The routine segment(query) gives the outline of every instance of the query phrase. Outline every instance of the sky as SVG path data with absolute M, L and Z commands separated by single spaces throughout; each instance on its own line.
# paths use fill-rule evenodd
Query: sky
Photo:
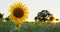
M 4 13 L 4 17 L 7 17 L 9 14 L 8 10 L 9 12 L 9 8 L 13 3 L 17 2 L 21 2 L 27 6 L 28 7 L 29 15 L 27 16 L 29 16 L 27 20 L 28 21 L 34 21 L 34 18 L 37 16 L 38 12 L 42 11 L 43 10 L 47 10 L 55 16 L 55 17 L 60 19 L 60 14 L 59 16 L 60 12 L 60 0 L 0 0 L 0 13 Z

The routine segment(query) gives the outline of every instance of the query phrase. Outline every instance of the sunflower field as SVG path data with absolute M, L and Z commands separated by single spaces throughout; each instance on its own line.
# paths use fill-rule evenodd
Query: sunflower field
M 55 23 L 55 24 L 48 22 L 24 22 L 22 25 L 21 23 L 18 25 L 17 25 L 13 22 L 8 20 L 2 21 L 5 19 L 0 19 L 0 32 L 60 32 L 60 23 Z M 19 25 L 20 28 L 18 28 Z M 18 29 L 16 29 L 17 26 Z
M 60 24 L 59 19 L 54 17 L 52 13 L 51 15 L 50 11 L 49 13 L 48 10 L 42 10 L 40 13 L 39 11 L 37 15 L 34 19 L 36 20 L 33 22 L 34 21 L 30 22 L 25 20 L 29 17 L 28 16 L 29 13 L 27 7 L 20 2 L 17 2 L 15 3 L 9 7 L 9 9 L 10 15 L 8 17 L 4 18 L 3 17 L 4 15 L 0 13 L 0 32 L 60 32 Z

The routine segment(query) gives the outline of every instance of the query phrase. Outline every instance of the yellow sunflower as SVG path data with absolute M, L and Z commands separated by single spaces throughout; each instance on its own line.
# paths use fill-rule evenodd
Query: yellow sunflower
M 25 22 L 25 21 L 28 17 L 28 11 L 27 7 L 20 2 L 17 2 L 12 5 L 11 6 L 9 9 L 10 15 L 10 19 L 14 21 L 14 22 L 18 22 L 21 23 Z

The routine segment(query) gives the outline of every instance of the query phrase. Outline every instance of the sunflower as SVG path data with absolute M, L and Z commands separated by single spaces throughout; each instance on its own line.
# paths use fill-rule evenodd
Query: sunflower
M 49 20 L 52 21 L 54 20 L 54 17 L 50 17 Z
M 15 22 L 21 23 L 25 22 L 25 21 L 28 17 L 28 11 L 27 7 L 20 2 L 17 2 L 12 5 L 11 6 L 9 9 L 10 15 L 10 19 L 14 21 Z

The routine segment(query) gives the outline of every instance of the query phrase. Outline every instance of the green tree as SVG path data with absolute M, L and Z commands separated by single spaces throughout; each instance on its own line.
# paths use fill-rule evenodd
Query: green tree
M 48 10 L 43 10 L 40 12 L 38 12 L 37 17 L 36 15 L 35 20 L 43 21 L 47 21 L 50 16 L 54 16 L 50 13 L 49 12 Z

